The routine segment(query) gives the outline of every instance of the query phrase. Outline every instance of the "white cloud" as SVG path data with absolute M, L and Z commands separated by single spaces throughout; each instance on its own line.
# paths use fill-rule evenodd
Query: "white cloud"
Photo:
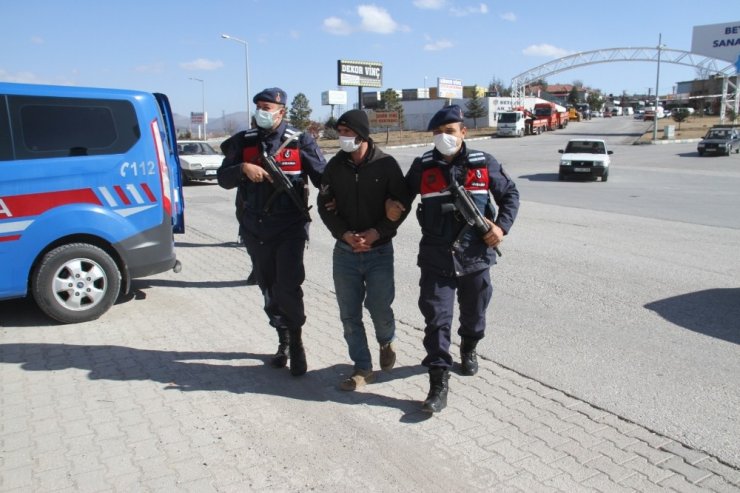
M 507 12 L 500 15 L 500 19 L 511 22 L 515 22 L 517 19 L 517 15 L 512 12 Z
M 325 31 L 335 35 L 347 35 L 352 32 L 352 28 L 347 22 L 342 19 L 335 17 L 330 17 L 323 20 L 323 27 Z
M 529 56 L 539 56 L 557 58 L 566 56 L 570 54 L 570 51 L 547 44 L 541 44 L 537 45 L 531 45 L 526 48 L 522 51 L 523 54 Z
M 481 3 L 477 6 L 471 6 L 462 8 L 454 7 L 450 8 L 450 13 L 455 16 L 460 17 L 471 15 L 480 14 L 484 14 L 488 13 L 488 8 L 486 4 Z
M 446 0 L 414 0 L 413 5 L 416 7 L 421 9 L 438 10 L 442 8 L 447 4 Z
M 211 60 L 200 58 L 192 61 L 180 63 L 180 67 L 186 70 L 215 70 L 221 68 L 224 64 L 219 60 Z
M 451 48 L 455 45 L 451 41 L 444 39 L 441 40 L 439 40 L 432 42 L 430 42 L 424 45 L 424 51 L 439 51 Z
M 398 24 L 385 9 L 372 5 L 360 5 L 357 9 L 357 13 L 360 18 L 360 25 L 355 27 L 345 20 L 337 17 L 330 17 L 323 20 L 323 29 L 331 34 L 338 35 L 348 35 L 356 31 L 360 30 L 373 33 L 384 34 L 389 34 L 399 31 L 410 31 L 409 27 Z
M 36 45 L 40 45 L 44 44 L 44 40 L 42 37 L 38 36 L 33 36 L 31 39 L 31 43 Z
M 293 30 L 289 31 L 289 36 L 293 39 L 299 39 L 300 37 L 300 32 L 296 30 Z
M 4 70 L 0 69 L 0 81 L 6 82 L 21 83 L 32 83 L 39 84 L 48 83 L 40 78 L 35 74 L 31 72 L 23 72 L 11 73 Z
M 396 31 L 408 30 L 408 27 L 400 26 L 397 22 L 393 20 L 389 13 L 385 9 L 372 5 L 362 5 L 358 7 L 357 12 L 361 19 L 361 28 L 365 31 L 383 34 L 390 34 Z

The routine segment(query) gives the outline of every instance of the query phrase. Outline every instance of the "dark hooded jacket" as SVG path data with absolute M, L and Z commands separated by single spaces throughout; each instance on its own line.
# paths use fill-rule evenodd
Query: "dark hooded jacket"
M 318 197 L 317 206 L 321 218 L 336 239 L 341 239 L 346 231 L 359 232 L 373 228 L 378 231 L 380 238 L 373 246 L 377 246 L 391 241 L 403 219 L 393 222 L 386 217 L 385 202 L 387 197 L 407 203 L 407 191 L 402 170 L 395 159 L 378 148 L 372 140 L 368 140 L 369 149 L 365 158 L 358 166 L 354 163 L 349 153 L 340 150 L 328 163 L 323 174 L 321 190 Z M 336 207 L 334 211 L 327 211 L 325 205 L 332 199 L 336 200 Z

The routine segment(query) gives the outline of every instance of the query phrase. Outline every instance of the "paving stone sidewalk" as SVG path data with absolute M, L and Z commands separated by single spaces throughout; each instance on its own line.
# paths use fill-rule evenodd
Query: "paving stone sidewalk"
M 480 373 L 472 378 L 453 373 L 448 408 L 431 418 L 419 410 L 428 389 L 420 328 L 399 324 L 396 369 L 379 373 L 378 382 L 354 393 L 338 390 L 338 382 L 351 372 L 333 293 L 308 279 L 304 286 L 309 318 L 304 332 L 310 372 L 298 379 L 267 364 L 276 344 L 275 331 L 267 326 L 258 289 L 243 284 L 248 269 L 244 251 L 192 228 L 177 241 L 184 270 L 134 282 L 135 292 L 96 322 L 66 326 L 55 326 L 37 313 L 30 301 L 0 302 L 0 492 L 87 491 L 91 492 L 168 491 L 211 492 L 276 491 L 473 491 L 552 492 L 693 491 L 740 492 L 740 471 L 734 467 L 490 361 L 480 360 Z M 370 334 L 373 355 L 379 349 Z

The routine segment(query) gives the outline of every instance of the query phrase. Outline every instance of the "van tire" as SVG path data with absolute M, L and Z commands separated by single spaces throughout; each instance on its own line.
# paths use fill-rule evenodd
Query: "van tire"
M 31 291 L 38 306 L 48 316 L 62 323 L 80 323 L 97 319 L 111 307 L 119 296 L 121 285 L 121 276 L 118 266 L 108 253 L 93 245 L 82 243 L 73 243 L 60 246 L 48 252 L 34 270 L 31 283 Z M 77 283 L 69 282 L 70 276 L 79 276 Z

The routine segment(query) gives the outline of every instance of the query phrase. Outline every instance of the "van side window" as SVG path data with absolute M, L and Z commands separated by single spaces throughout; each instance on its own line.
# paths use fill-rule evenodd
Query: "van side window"
M 141 133 L 139 128 L 135 110 L 129 101 L 21 96 L 9 96 L 8 101 L 9 111 L 12 124 L 15 131 L 13 135 L 16 159 L 33 159 L 55 157 L 113 154 L 124 153 L 138 141 Z
M 9 126 L 6 101 L 5 96 L 0 95 L 0 161 L 12 160 L 12 155 L 11 136 Z

